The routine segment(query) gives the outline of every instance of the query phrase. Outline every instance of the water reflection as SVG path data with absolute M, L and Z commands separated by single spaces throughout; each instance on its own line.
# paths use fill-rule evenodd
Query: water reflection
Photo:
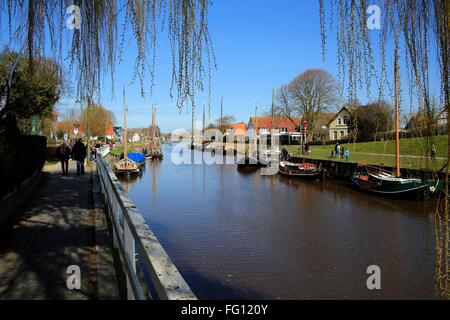
M 345 182 L 329 180 L 323 183 L 297 180 L 279 176 L 261 176 L 259 171 L 237 170 L 235 165 L 174 165 L 170 160 L 170 155 L 165 148 L 165 160 L 147 163 L 143 176 L 125 182 L 130 195 L 161 242 L 199 298 L 252 298 L 289 299 L 312 298 L 434 298 L 434 239 L 433 204 L 381 198 L 354 190 Z M 380 265 L 382 273 L 382 291 L 369 291 L 366 287 L 366 268 L 373 264 Z

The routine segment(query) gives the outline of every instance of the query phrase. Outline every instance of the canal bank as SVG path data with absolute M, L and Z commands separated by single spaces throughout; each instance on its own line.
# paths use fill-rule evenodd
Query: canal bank
M 287 158 L 290 162 L 299 163 L 305 162 L 312 163 L 326 170 L 328 174 L 335 178 L 343 179 L 347 180 L 351 178 L 359 164 L 354 162 L 349 161 L 339 160 L 335 160 L 331 158 L 327 160 L 321 159 L 316 159 L 306 156 L 294 156 L 289 154 Z M 444 172 L 437 172 L 432 170 L 418 169 L 401 168 L 400 170 L 403 177 L 417 178 L 425 181 L 434 177 L 444 178 Z M 375 167 L 379 167 L 387 171 L 395 172 L 395 168 L 389 166 L 379 165 L 372 165 Z

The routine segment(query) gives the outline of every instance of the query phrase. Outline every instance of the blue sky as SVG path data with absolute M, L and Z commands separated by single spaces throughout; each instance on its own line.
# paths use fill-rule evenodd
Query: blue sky
M 220 116 L 220 99 L 224 96 L 224 114 L 234 115 L 238 121 L 247 121 L 254 113 L 257 101 L 261 112 L 268 109 L 271 103 L 272 90 L 286 83 L 301 72 L 309 68 L 325 68 L 335 76 L 336 58 L 330 54 L 324 64 L 322 60 L 320 42 L 320 29 L 317 0 L 215 0 L 212 5 L 209 14 L 209 25 L 218 67 L 212 74 L 212 105 L 210 117 L 211 123 Z M 122 87 L 127 84 L 127 101 L 129 106 L 128 119 L 128 127 L 145 127 L 150 125 L 152 103 L 157 103 L 157 123 L 165 133 L 180 128 L 191 128 L 190 106 L 179 111 L 171 99 L 169 94 L 172 67 L 167 38 L 163 34 L 158 41 L 156 76 L 153 97 L 141 98 L 138 84 L 128 87 L 132 78 L 131 68 L 133 64 L 136 52 L 134 46 L 128 47 L 124 57 L 124 64 L 116 66 L 115 99 L 110 99 L 111 84 L 108 77 L 105 78 L 103 94 L 101 103 L 116 114 L 117 125 L 122 125 L 123 111 Z M 203 104 L 208 105 L 208 94 L 197 93 L 197 120 L 201 120 Z M 73 100 L 67 99 L 61 104 L 60 109 L 74 106 Z M 149 76 L 145 84 L 150 83 Z
M 215 0 L 210 8 L 209 17 L 209 29 L 212 39 L 218 67 L 212 74 L 212 108 L 210 118 L 211 122 L 218 118 L 220 113 L 220 98 L 224 96 L 224 113 L 234 115 L 238 121 L 247 121 L 254 113 L 257 101 L 261 112 L 268 109 L 271 103 L 272 89 L 287 83 L 298 74 L 310 68 L 323 68 L 330 72 L 333 76 L 337 77 L 335 35 L 329 34 L 327 48 L 327 59 L 322 62 L 319 11 L 318 0 Z M 111 83 L 107 75 L 103 84 L 103 93 L 100 103 L 115 113 L 118 125 L 122 125 L 123 118 L 122 89 L 123 85 L 127 85 L 127 101 L 129 106 L 128 127 L 146 127 L 150 125 L 152 103 L 157 103 L 157 121 L 163 132 L 170 132 L 179 128 L 191 128 L 190 106 L 181 110 L 177 109 L 169 94 L 172 66 L 167 37 L 163 33 L 158 40 L 155 87 L 153 96 L 144 98 L 140 97 L 140 89 L 138 85 L 129 86 L 132 78 L 132 68 L 136 54 L 134 45 L 127 47 L 123 57 L 124 63 L 116 66 L 115 87 L 116 98 L 111 100 L 110 93 Z M 208 104 L 207 93 L 197 93 L 197 120 L 201 120 L 202 104 Z M 64 98 L 58 107 L 62 111 L 67 108 L 75 106 L 74 99 Z M 363 103 L 368 100 L 362 92 L 360 99 Z M 146 77 L 146 85 L 148 86 L 150 77 Z M 375 36 L 380 31 L 373 31 Z

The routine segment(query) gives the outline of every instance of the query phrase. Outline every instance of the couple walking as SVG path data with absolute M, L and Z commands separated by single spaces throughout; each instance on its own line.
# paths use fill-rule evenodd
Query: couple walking
M 71 150 L 64 141 L 57 149 L 57 155 L 61 163 L 63 175 L 68 175 L 68 162 L 70 158 L 71 158 L 77 162 L 77 175 L 84 174 L 84 163 L 86 156 L 86 147 L 80 137 L 73 146 Z

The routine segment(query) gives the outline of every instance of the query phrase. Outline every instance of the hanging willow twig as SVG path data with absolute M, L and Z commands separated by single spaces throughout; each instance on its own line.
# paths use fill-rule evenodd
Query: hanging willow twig
M 180 107 L 193 96 L 195 90 L 203 90 L 203 81 L 205 73 L 209 82 L 211 69 L 215 62 L 210 36 L 208 30 L 208 10 L 211 0 L 125 0 L 121 1 L 109 0 L 25 0 L 21 1 L 11 0 L 0 0 L 0 10 L 7 14 L 0 16 L 0 21 L 4 26 L 3 19 L 7 20 L 10 38 L 18 30 L 25 25 L 26 52 L 30 58 L 34 55 L 48 55 L 49 51 L 57 58 L 69 56 L 71 64 L 71 69 L 76 76 L 77 98 L 83 100 L 90 96 L 100 96 L 102 79 L 103 75 L 109 73 L 114 87 L 115 64 L 122 56 L 125 44 L 124 39 L 128 29 L 132 35 L 137 49 L 133 70 L 132 81 L 139 80 L 142 95 L 144 95 L 146 73 L 150 74 L 150 86 L 148 92 L 152 93 L 155 74 L 157 37 L 167 23 L 173 64 L 171 95 L 174 89 L 177 94 L 177 106 Z M 67 8 L 71 5 L 76 5 L 80 10 L 80 29 L 68 30 L 60 25 L 66 22 L 61 18 L 68 17 Z M 122 38 L 118 35 L 118 21 L 121 14 L 123 15 Z M 70 44 L 66 46 L 62 44 L 63 39 L 70 38 Z M 32 59 L 30 59 L 30 71 L 33 71 Z
M 433 114 L 430 98 L 429 79 L 430 56 L 437 52 L 437 58 L 441 83 L 441 101 L 444 111 L 449 111 L 450 99 L 449 81 L 450 49 L 450 0 L 379 0 L 378 5 L 382 12 L 378 43 L 381 61 L 379 66 L 375 65 L 373 57 L 373 45 L 375 36 L 371 34 L 366 24 L 368 16 L 366 11 L 369 4 L 367 0 L 333 0 L 326 2 L 319 0 L 321 21 L 322 51 L 325 59 L 327 34 L 326 21 L 327 15 L 334 17 L 330 21 L 330 30 L 336 30 L 337 42 L 337 61 L 340 80 L 347 89 L 349 98 L 354 99 L 361 88 L 361 83 L 366 83 L 366 92 L 370 94 L 371 80 L 375 79 L 379 92 L 379 99 L 383 96 L 385 86 L 390 88 L 392 96 L 392 82 L 387 72 L 393 68 L 387 62 L 392 60 L 393 52 L 391 48 L 393 44 L 400 47 L 405 60 L 405 68 L 408 79 L 407 83 L 409 88 L 410 102 L 414 101 L 412 95 L 416 98 L 420 112 L 429 116 Z M 438 206 L 436 217 L 436 228 L 437 268 L 436 277 L 437 293 L 440 298 L 450 299 L 450 238 L 449 199 L 446 195 Z M 445 181 L 445 194 L 449 195 L 450 142 L 449 140 Z M 447 132 L 450 132 L 450 112 L 447 112 Z M 433 124 L 428 121 L 428 126 Z

